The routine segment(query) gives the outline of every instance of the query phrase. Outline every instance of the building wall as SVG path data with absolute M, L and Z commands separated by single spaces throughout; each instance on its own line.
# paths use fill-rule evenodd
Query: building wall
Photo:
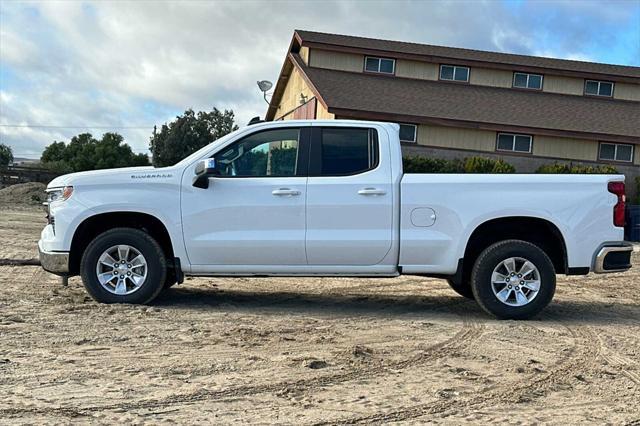
M 335 119 L 335 114 L 331 113 L 329 113 L 327 109 L 323 106 L 321 102 L 317 103 L 316 115 L 316 119 L 323 120 L 321 119 L 327 120 L 331 119 Z
M 640 84 L 616 83 L 614 89 L 614 98 L 616 99 L 636 101 L 640 101 Z
M 322 68 L 355 72 L 362 72 L 364 64 L 364 55 L 347 53 L 326 51 L 322 50 L 312 49 L 309 56 L 310 66 Z
M 312 49 L 310 53 L 306 53 L 310 66 L 324 68 L 354 72 L 363 72 L 365 55 L 359 54 L 328 51 L 324 50 Z M 512 88 L 513 71 L 497 69 L 470 67 L 470 84 L 507 88 Z M 399 77 L 432 80 L 438 80 L 439 64 L 412 60 L 398 59 L 396 63 L 396 70 L 395 75 Z M 543 91 L 547 92 L 583 96 L 585 79 L 581 78 L 544 74 L 543 81 Z M 614 99 L 640 101 L 640 84 L 621 83 L 615 82 Z
M 584 80 L 582 79 L 568 77 L 549 75 L 545 75 L 543 79 L 543 91 L 548 92 L 577 95 L 583 95 L 584 89 Z
M 496 139 L 496 132 L 490 131 L 440 126 L 423 125 L 419 125 L 417 131 L 417 144 L 438 147 L 449 148 L 468 149 L 478 151 L 492 152 L 495 151 Z
M 498 87 L 508 88 L 512 87 L 513 72 L 504 70 L 500 70 L 483 68 L 471 68 L 470 71 L 469 80 L 470 84 Z
M 305 46 L 304 46 L 300 48 L 300 52 L 299 53 L 303 61 L 306 65 L 309 65 L 309 48 Z
M 417 145 L 443 148 L 448 149 L 460 149 L 474 151 L 481 153 L 496 153 L 497 132 L 493 131 L 452 127 L 436 126 L 423 124 L 418 126 L 417 133 Z M 559 161 L 587 161 L 594 162 L 598 161 L 599 142 L 594 140 L 558 137 L 539 135 L 533 135 L 532 154 L 508 153 L 499 154 L 510 157 L 522 157 L 526 158 L 545 157 Z M 640 148 L 636 148 L 634 164 L 640 166 Z
M 594 140 L 552 137 L 539 135 L 533 137 L 533 152 L 534 156 L 554 157 L 558 158 L 589 161 L 597 161 L 599 143 Z
M 315 96 L 298 70 L 294 68 L 286 86 L 276 113 L 274 119 L 277 120 L 283 118 L 293 118 L 290 113 L 300 105 L 300 95 L 303 94 L 309 99 Z
M 400 77 L 420 79 L 431 80 L 438 80 L 439 68 L 437 64 L 400 59 L 396 61 L 396 76 Z

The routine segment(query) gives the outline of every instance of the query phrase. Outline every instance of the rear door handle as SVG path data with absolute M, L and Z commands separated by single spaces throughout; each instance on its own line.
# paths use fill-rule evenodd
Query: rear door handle
M 358 194 L 368 196 L 372 195 L 373 196 L 378 196 L 385 195 L 386 191 L 381 189 L 373 188 L 365 188 L 358 191 Z
M 293 190 L 289 188 L 278 188 L 280 189 L 273 190 L 272 193 L 275 196 L 297 196 L 301 194 L 301 192 L 297 190 Z

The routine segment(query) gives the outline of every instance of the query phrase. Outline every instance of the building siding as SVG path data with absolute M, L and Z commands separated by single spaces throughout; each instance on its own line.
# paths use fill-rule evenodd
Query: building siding
M 309 65 L 309 48 L 305 46 L 304 46 L 300 48 L 300 53 L 299 51 L 300 56 L 305 64 L 308 65 Z
M 598 141 L 590 140 L 567 138 L 552 137 L 546 136 L 534 136 L 533 145 L 533 154 L 537 156 L 551 157 L 572 160 L 596 161 L 598 157 Z
M 417 132 L 417 144 L 436 147 L 466 149 L 478 151 L 491 152 L 495 151 L 496 136 L 496 132 L 492 131 L 468 129 L 451 127 L 424 125 L 419 125 Z
M 470 68 L 470 84 L 496 87 L 511 88 L 512 84 L 513 72 L 509 71 L 484 68 Z
M 496 153 L 496 144 L 497 132 L 493 131 L 429 125 L 418 125 L 417 145 L 443 148 L 448 149 L 459 149 L 473 151 L 480 153 Z M 572 161 L 572 160 L 593 162 L 598 161 L 599 142 L 594 140 L 545 136 L 541 135 L 533 135 L 532 155 L 525 155 L 525 158 L 544 157 L 559 161 L 563 160 Z M 636 148 L 634 163 L 640 165 L 640 150 Z M 511 154 L 499 154 L 508 156 Z
M 584 79 L 568 77 L 564 77 L 551 75 L 545 75 L 543 79 L 543 91 L 548 92 L 577 95 L 583 95 L 584 89 Z
M 275 115 L 275 119 L 287 118 L 286 115 L 293 111 L 293 110 L 299 106 L 300 95 L 303 94 L 309 99 L 315 96 L 303 78 L 301 74 L 297 69 L 293 69 L 292 73 L 287 83 L 277 111 Z
M 614 92 L 614 98 L 617 99 L 635 101 L 640 101 L 640 84 L 619 83 L 615 83 Z
M 400 77 L 430 80 L 438 80 L 439 66 L 433 63 L 422 62 L 399 59 L 396 62 L 396 76 Z
M 322 120 L 335 119 L 335 114 L 331 113 L 328 112 L 326 108 L 321 104 L 323 103 L 318 102 L 317 104 L 316 115 L 316 119 Z
M 364 64 L 364 55 L 338 52 L 332 52 L 323 50 L 313 49 L 309 56 L 310 66 L 314 67 L 356 72 L 362 72 Z

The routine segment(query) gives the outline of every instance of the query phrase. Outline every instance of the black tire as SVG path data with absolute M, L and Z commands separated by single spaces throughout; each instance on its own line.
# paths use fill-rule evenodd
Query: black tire
M 167 269 L 166 259 L 163 250 L 151 236 L 140 230 L 131 228 L 114 228 L 99 235 L 88 245 L 82 257 L 80 271 L 84 286 L 93 299 L 102 303 L 117 303 L 146 304 L 153 300 L 162 290 L 166 281 Z M 112 246 L 125 244 L 135 248 L 143 255 L 147 263 L 147 275 L 145 280 L 138 290 L 130 294 L 120 295 L 112 293 L 103 288 L 98 279 L 96 272 L 98 261 L 103 252 Z
M 163 290 L 167 290 L 177 284 L 177 280 L 173 271 L 168 270 L 167 272 L 165 281 L 163 286 Z
M 471 281 L 471 286 L 475 299 L 483 310 L 500 319 L 528 319 L 537 314 L 548 305 L 554 296 L 556 284 L 556 276 L 553 264 L 545 252 L 537 246 L 528 242 L 519 240 L 505 240 L 492 245 L 483 251 L 477 259 L 472 272 Z M 531 262 L 538 269 L 540 285 L 538 292 L 528 303 L 521 306 L 512 306 L 499 300 L 492 288 L 492 275 L 495 268 L 502 262 L 512 257 L 525 259 Z
M 470 282 L 459 282 L 453 279 L 447 279 L 447 282 L 451 288 L 459 295 L 469 299 L 474 299 L 474 297 Z

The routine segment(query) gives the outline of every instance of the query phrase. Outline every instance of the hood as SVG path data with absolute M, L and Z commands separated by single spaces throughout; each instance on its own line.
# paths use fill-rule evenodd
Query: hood
M 95 184 L 107 181 L 112 182 L 121 180 L 124 182 L 130 182 L 134 179 L 141 178 L 160 178 L 164 176 L 175 174 L 172 168 L 155 168 L 152 166 L 144 166 L 142 167 L 134 167 L 107 169 L 79 172 L 63 175 L 55 178 L 48 184 L 48 188 L 71 186 L 85 183 L 90 184 Z

